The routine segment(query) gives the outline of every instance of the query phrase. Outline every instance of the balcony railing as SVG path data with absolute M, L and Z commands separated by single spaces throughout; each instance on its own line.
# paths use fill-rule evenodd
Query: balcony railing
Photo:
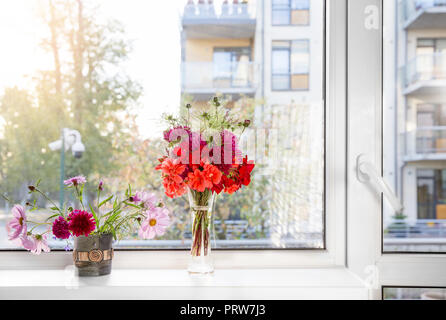
M 387 228 L 385 228 L 385 238 L 416 238 L 418 239 L 423 238 L 446 238 L 446 220 L 438 219 L 419 219 L 414 222 L 407 221 L 403 219 L 393 219 L 385 221 Z
M 205 90 L 212 91 L 224 91 L 229 89 L 235 93 L 239 90 L 241 92 L 255 88 L 254 87 L 254 68 L 255 64 L 252 62 L 234 62 L 225 64 L 209 62 L 183 62 L 182 67 L 183 89 L 187 91 L 192 91 L 196 90 L 201 91 Z
M 191 3 L 187 4 L 184 10 L 183 18 L 183 22 L 195 23 L 203 23 L 203 21 L 215 22 L 219 21 L 238 22 L 253 20 L 255 19 L 254 1 L 248 2 L 223 4 L 219 7 L 211 2 L 209 3 L 197 3 L 199 4 Z
M 404 84 L 406 88 L 418 82 L 424 81 L 435 80 L 446 80 L 446 54 L 440 53 L 435 54 L 427 55 L 419 55 L 409 61 L 405 67 L 403 76 Z
M 407 23 L 407 21 L 413 20 L 419 13 L 430 9 L 441 8 L 446 8 L 446 0 L 402 0 L 402 17 L 404 22 Z
M 415 129 L 416 130 L 406 132 L 406 149 L 405 156 L 419 158 L 419 160 L 424 159 L 430 156 L 433 159 L 439 158 L 443 159 L 446 155 L 446 126 L 436 126 L 432 127 L 423 127 Z

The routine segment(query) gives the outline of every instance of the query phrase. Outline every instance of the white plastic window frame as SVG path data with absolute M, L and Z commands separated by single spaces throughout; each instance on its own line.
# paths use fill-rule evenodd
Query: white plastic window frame
M 392 99 L 386 99 L 390 89 L 383 86 L 384 78 L 390 76 L 392 71 L 386 67 L 387 59 L 392 57 L 393 40 L 390 31 L 386 30 L 385 37 L 383 30 L 387 25 L 391 26 L 394 18 L 391 5 L 396 5 L 396 1 L 382 0 L 348 0 L 348 48 L 347 85 L 348 89 L 347 106 L 347 200 L 347 234 L 348 268 L 361 278 L 368 280 L 371 298 L 382 299 L 382 287 L 389 286 L 416 287 L 446 287 L 446 255 L 440 254 L 382 253 L 382 220 L 383 198 L 368 186 L 358 181 L 356 175 L 356 160 L 358 155 L 367 154 L 378 170 L 382 173 L 383 155 L 383 108 L 393 108 Z
M 326 109 L 325 116 L 326 145 L 325 168 L 325 249 L 305 250 L 219 250 L 213 251 L 214 264 L 217 269 L 238 269 L 293 268 L 326 267 L 340 268 L 346 266 L 346 71 L 346 0 L 326 0 L 325 17 L 326 43 L 325 94 L 326 98 L 325 105 Z M 186 251 L 172 250 L 119 250 L 113 262 L 115 268 L 129 269 L 148 268 L 178 269 L 187 267 L 188 255 Z M 32 255 L 24 251 L 0 251 L 0 269 L 37 269 L 62 268 L 72 264 L 71 255 L 64 252 L 52 252 L 38 256 Z M 263 5 L 268 5 L 269 1 L 265 0 Z

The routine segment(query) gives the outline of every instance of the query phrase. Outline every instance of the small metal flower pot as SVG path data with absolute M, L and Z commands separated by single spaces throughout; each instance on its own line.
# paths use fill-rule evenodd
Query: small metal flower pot
M 111 273 L 113 254 L 113 247 L 112 249 L 113 238 L 113 234 L 106 234 L 102 235 L 91 235 L 87 237 L 83 236 L 75 237 L 74 242 L 73 259 L 79 276 L 96 276 L 107 275 Z

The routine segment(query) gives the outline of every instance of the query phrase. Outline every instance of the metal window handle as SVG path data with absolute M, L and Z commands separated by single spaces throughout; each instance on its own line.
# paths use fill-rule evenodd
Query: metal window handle
M 362 154 L 357 157 L 357 168 L 356 166 L 357 173 L 357 177 L 360 182 L 372 185 L 378 192 L 383 194 L 387 199 L 395 211 L 399 213 L 403 210 L 403 206 L 400 201 L 391 188 L 379 173 L 376 167 L 367 159 L 366 155 Z

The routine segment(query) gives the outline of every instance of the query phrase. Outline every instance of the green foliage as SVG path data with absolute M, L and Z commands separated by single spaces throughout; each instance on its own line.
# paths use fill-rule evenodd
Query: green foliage
M 62 128 L 78 129 L 82 136 L 86 151 L 81 159 L 75 159 L 67 152 L 66 159 L 66 177 L 81 174 L 94 177 L 112 175 L 118 168 L 113 158 L 120 152 L 117 142 L 130 134 L 127 125 L 123 120 L 124 116 L 136 103 L 141 93 L 141 87 L 126 76 L 119 66 L 126 60 L 131 49 L 131 45 L 125 37 L 123 27 L 116 20 L 102 24 L 95 19 L 96 11 L 89 3 L 79 0 L 41 2 L 43 22 L 48 26 L 50 36 L 42 40 L 42 47 L 54 61 L 54 70 L 42 70 L 35 75 L 35 90 L 29 92 L 15 88 L 6 89 L 0 100 L 0 113 L 5 121 L 3 137 L 0 141 L 0 157 L 2 164 L 0 171 L 0 192 L 7 193 L 16 201 L 22 200 L 26 194 L 25 186 L 38 177 L 45 177 L 43 187 L 55 196 L 59 188 L 58 184 L 60 153 L 49 150 L 48 143 L 59 139 Z M 86 197 L 93 198 L 95 194 L 87 194 Z

